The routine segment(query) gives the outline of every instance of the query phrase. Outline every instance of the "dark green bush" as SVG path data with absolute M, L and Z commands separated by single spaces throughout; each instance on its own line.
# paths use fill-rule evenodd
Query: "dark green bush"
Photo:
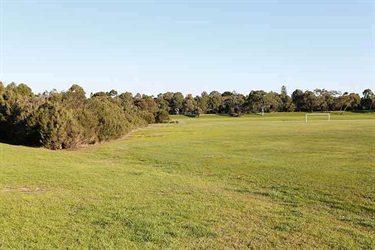
M 170 120 L 169 114 L 168 112 L 164 110 L 161 110 L 157 112 L 155 118 L 156 123 L 161 123 L 166 122 Z

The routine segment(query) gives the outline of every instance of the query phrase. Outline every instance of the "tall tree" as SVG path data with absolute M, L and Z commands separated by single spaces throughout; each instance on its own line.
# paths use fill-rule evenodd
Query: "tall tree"
M 308 111 L 312 112 L 317 109 L 319 102 L 319 101 L 315 94 L 311 91 L 305 91 L 303 95 L 303 109 L 304 111 Z
M 249 107 L 251 112 L 261 112 L 263 116 L 266 105 L 266 98 L 267 92 L 266 92 L 262 90 L 254 90 L 249 93 L 249 94 L 246 101 L 246 106 Z
M 197 106 L 196 101 L 191 94 L 188 94 L 185 98 L 183 102 L 183 113 L 186 115 L 190 115 L 194 114 L 196 107 Z
M 375 106 L 375 96 L 372 90 L 371 89 L 367 89 L 362 92 L 363 96 L 363 98 L 361 100 L 362 107 L 365 109 L 372 110 Z
M 348 109 L 353 110 L 357 108 L 360 105 L 361 101 L 360 97 L 358 94 L 352 93 L 349 94 L 346 92 L 337 98 L 336 99 L 337 106 L 338 106 L 341 113 L 342 114 Z
M 292 94 L 292 100 L 295 106 L 297 111 L 302 111 L 304 108 L 304 94 L 302 90 L 298 89 L 296 89 Z
M 175 93 L 174 93 L 171 101 L 171 105 L 172 111 L 173 113 L 178 115 L 183 107 L 184 96 L 183 96 L 181 92 L 177 92 Z
M 219 109 L 220 106 L 222 102 L 222 98 L 221 94 L 217 91 L 213 91 L 209 94 L 208 111 L 210 113 L 218 113 Z
M 196 96 L 195 99 L 198 107 L 200 108 L 201 112 L 202 113 L 206 113 L 208 109 L 209 103 L 209 97 L 208 93 L 204 91 L 204 92 L 201 93 L 201 96 Z

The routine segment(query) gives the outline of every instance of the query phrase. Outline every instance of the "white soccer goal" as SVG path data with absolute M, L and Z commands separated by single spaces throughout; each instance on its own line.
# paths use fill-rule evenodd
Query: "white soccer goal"
M 305 121 L 308 122 L 308 116 L 326 116 L 328 117 L 328 121 L 329 123 L 331 119 L 330 118 L 330 114 L 328 113 L 308 113 L 306 114 L 305 115 Z

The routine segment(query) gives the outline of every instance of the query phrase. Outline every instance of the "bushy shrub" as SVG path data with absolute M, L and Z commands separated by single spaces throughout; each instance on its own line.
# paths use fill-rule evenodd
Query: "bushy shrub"
M 170 119 L 169 114 L 168 112 L 164 110 L 161 110 L 157 112 L 155 118 L 156 123 L 162 123 L 166 121 L 169 121 Z
M 64 109 L 58 104 L 46 103 L 41 105 L 28 120 L 28 124 L 31 129 L 30 130 L 34 132 L 31 135 L 35 136 L 32 141 L 38 142 L 41 145 L 51 149 L 59 149 L 76 147 L 78 145 L 82 142 L 82 137 L 81 128 L 78 123 L 74 118 L 71 110 Z
M 110 101 L 107 97 L 103 96 L 98 96 L 89 99 L 88 108 L 94 113 L 97 118 L 97 124 L 95 124 L 95 134 L 99 141 L 103 141 L 111 139 L 115 139 L 120 137 L 131 130 L 131 126 L 129 122 L 126 118 L 122 108 L 115 103 Z
M 142 112 L 139 112 L 139 116 L 144 120 L 148 123 L 146 124 L 151 124 L 155 123 L 155 117 L 152 113 L 144 111 L 140 111 Z

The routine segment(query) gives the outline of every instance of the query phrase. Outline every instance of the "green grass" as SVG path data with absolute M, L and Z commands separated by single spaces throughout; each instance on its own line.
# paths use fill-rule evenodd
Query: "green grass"
M 305 124 L 303 113 L 297 114 L 268 114 L 264 117 L 253 115 L 237 118 L 229 118 L 221 116 L 204 116 L 198 119 L 175 115 L 178 124 L 153 125 L 133 133 L 122 140 L 70 151 L 57 151 L 0 144 L 0 249 L 182 249 L 240 249 L 249 248 L 264 249 L 271 248 L 294 249 L 375 249 L 375 114 L 331 114 L 331 124 L 323 116 Z

